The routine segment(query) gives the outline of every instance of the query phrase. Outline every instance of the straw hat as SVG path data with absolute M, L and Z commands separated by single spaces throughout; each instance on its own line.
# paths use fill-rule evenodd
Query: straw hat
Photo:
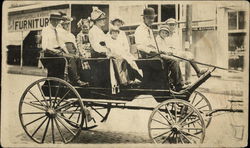
M 72 17 L 62 16 L 62 20 L 61 24 L 67 24 L 71 22 L 72 20 L 73 22 L 73 18 Z
M 62 20 L 62 17 L 60 13 L 51 13 L 49 18 L 51 19 Z
M 106 14 L 97 7 L 92 7 L 93 11 L 92 9 L 91 16 L 91 20 L 95 21 L 103 19 L 106 19 Z
M 163 30 L 164 30 L 170 33 L 170 29 L 169 26 L 166 25 L 162 25 L 158 28 L 160 28 L 159 31 L 159 32 Z
M 121 23 L 123 26 L 125 24 L 123 20 L 117 17 L 116 17 L 112 19 L 111 20 L 110 22 L 113 26 L 116 21 L 122 22 Z
M 177 24 L 177 22 L 174 18 L 170 18 L 166 20 L 165 23 L 168 24 Z

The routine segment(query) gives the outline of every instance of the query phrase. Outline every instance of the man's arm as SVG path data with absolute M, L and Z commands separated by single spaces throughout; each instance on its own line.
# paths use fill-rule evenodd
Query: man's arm
M 135 31 L 134 37 L 135 35 L 135 40 L 137 49 L 143 51 L 147 53 L 150 53 L 151 51 L 155 51 L 156 49 L 157 48 L 152 45 L 149 45 L 147 37 L 148 36 L 145 32 L 145 31 L 138 29 Z

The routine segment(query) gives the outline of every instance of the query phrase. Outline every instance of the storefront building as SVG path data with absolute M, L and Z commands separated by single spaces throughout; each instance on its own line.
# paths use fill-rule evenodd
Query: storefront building
M 31 6 L 24 7 L 19 10 L 9 9 L 8 18 L 10 36 L 15 36 L 10 42 L 8 49 L 8 64 L 20 64 L 20 55 L 21 38 L 23 38 L 23 65 L 32 66 L 37 66 L 38 61 L 37 58 L 41 49 L 41 29 L 48 25 L 48 18 L 50 13 L 61 11 L 74 18 L 71 24 L 71 32 L 75 35 L 77 35 L 81 28 L 77 28 L 77 23 L 80 19 L 89 17 L 92 10 L 92 6 L 97 6 L 108 15 L 109 20 L 115 17 L 119 17 L 124 20 L 126 24 L 125 30 L 130 40 L 132 47 L 134 43 L 133 36 L 134 29 L 142 22 L 142 13 L 144 8 L 148 6 L 153 7 L 158 15 L 155 22 L 163 22 L 169 18 L 174 18 L 179 21 L 178 28 L 179 35 L 182 37 L 182 46 L 184 50 L 186 30 L 185 28 L 187 3 L 177 1 L 173 2 L 168 1 L 154 2 L 146 1 L 146 3 L 141 1 L 137 2 L 131 2 L 123 3 L 114 1 L 112 2 L 78 2 L 67 2 L 67 4 L 61 2 L 45 4 L 41 2 Z M 237 2 L 229 4 L 220 2 L 208 3 L 210 2 L 193 2 L 192 5 L 192 50 L 197 61 L 212 64 L 231 69 L 239 70 L 243 71 L 247 63 L 245 55 L 249 52 L 248 49 L 248 23 L 247 18 L 249 18 L 247 5 L 243 2 Z M 108 25 L 104 29 L 106 33 L 108 30 Z M 154 27 L 155 33 L 158 27 Z

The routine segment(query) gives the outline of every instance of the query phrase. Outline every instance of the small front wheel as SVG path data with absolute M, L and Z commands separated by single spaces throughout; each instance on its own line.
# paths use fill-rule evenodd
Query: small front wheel
M 163 102 L 156 107 L 153 111 L 149 119 L 148 125 L 149 135 L 152 140 L 156 143 L 166 144 L 164 143 L 173 144 L 194 144 L 203 143 L 205 135 L 205 127 L 206 129 L 205 123 L 199 111 L 195 108 L 191 104 L 186 101 L 178 99 L 171 99 Z

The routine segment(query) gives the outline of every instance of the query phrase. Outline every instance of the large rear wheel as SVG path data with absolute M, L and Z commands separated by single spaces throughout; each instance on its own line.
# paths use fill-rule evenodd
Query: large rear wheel
M 48 77 L 36 81 L 29 86 L 24 92 L 21 98 L 19 105 L 19 117 L 23 128 L 27 135 L 33 140 L 38 143 L 68 143 L 77 137 L 80 133 L 83 122 L 85 115 L 84 111 L 85 109 L 81 100 L 80 96 L 74 87 L 67 82 L 63 80 L 58 78 Z M 79 108 L 75 109 L 76 104 Z M 71 127 L 71 124 L 76 125 Z

